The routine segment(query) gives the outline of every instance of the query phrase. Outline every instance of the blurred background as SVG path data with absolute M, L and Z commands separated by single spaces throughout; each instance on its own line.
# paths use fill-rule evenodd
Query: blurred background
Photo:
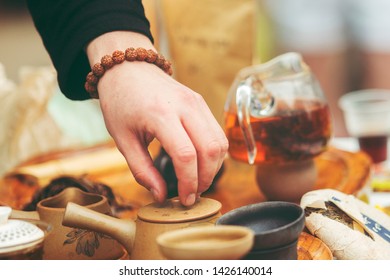
M 24 0 L 0 0 L 0 61 L 5 67 L 7 76 L 12 80 L 17 81 L 18 79 L 18 72 L 21 66 L 27 65 L 42 66 L 46 66 L 51 64 L 50 59 L 43 45 L 39 35 L 36 31 L 30 15 L 29 14 Z
M 223 108 L 225 97 L 237 71 L 248 65 L 266 61 L 282 53 L 292 51 L 300 52 L 319 80 L 329 102 L 334 121 L 334 136 L 348 136 L 344 123 L 343 115 L 337 103 L 340 96 L 348 92 L 365 88 L 390 89 L 390 79 L 387 74 L 390 61 L 390 20 L 387 13 L 390 9 L 390 1 L 382 0 L 246 0 L 208 1 L 170 0 L 143 0 L 156 42 L 156 46 L 173 61 L 175 78 L 203 95 L 219 122 L 223 125 Z M 25 0 L 0 0 L 0 63 L 7 79 L 19 85 L 21 81 L 20 70 L 24 67 L 51 67 L 51 62 L 27 10 Z M 55 122 L 68 137 L 67 143 L 92 144 L 109 139 L 96 102 L 74 102 L 64 99 L 52 80 L 54 95 L 48 102 L 49 111 Z M 79 114 L 90 112 L 93 122 L 80 123 Z M 2 98 L 0 106 L 7 104 Z M 11 138 L 3 140 L 9 142 Z
M 345 126 L 342 112 L 338 105 L 339 98 L 346 93 L 362 89 L 390 89 L 390 82 L 388 71 L 390 64 L 390 18 L 388 14 L 390 7 L 390 1 L 382 0 L 318 0 L 314 1 L 308 0 L 261 0 L 262 5 L 261 9 L 267 20 L 269 32 L 268 42 L 272 44 L 270 56 L 289 51 L 295 51 L 301 53 L 305 61 L 310 67 L 319 80 L 328 100 L 334 121 L 334 136 L 349 136 Z
M 68 149 L 82 148 L 106 142 L 111 140 L 105 127 L 98 101 L 90 100 L 83 102 L 76 102 L 66 99 L 61 92 L 56 79 L 56 75 L 49 56 L 35 27 L 24 0 L 0 0 L 0 117 L 1 121 L 0 132 L 0 175 L 5 174 L 16 166 L 35 157 Z

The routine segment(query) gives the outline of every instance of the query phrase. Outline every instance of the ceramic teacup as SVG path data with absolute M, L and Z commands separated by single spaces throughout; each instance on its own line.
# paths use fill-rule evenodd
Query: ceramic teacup
M 240 259 L 246 255 L 252 248 L 254 239 L 254 234 L 252 230 L 246 227 L 237 226 L 221 225 L 220 226 L 198 227 L 191 227 L 165 232 L 157 237 L 157 243 L 162 253 L 167 259 L 176 260 L 229 260 Z
M 43 258 L 44 246 L 44 240 L 49 237 L 52 229 L 51 225 L 42 221 L 34 220 L 8 219 L 13 209 L 7 206 L 0 206 L 0 260 L 39 260 Z
M 245 258 L 248 259 L 297 259 L 297 241 L 304 227 L 305 218 L 303 209 L 297 204 L 291 202 L 279 201 L 268 201 L 259 203 L 247 205 L 230 211 L 221 216 L 216 223 L 218 225 L 233 225 L 246 226 L 253 230 L 255 235 L 252 249 Z

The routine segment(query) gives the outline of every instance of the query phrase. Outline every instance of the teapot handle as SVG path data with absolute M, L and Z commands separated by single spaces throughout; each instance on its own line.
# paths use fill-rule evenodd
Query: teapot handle
M 255 160 L 257 152 L 256 144 L 250 122 L 250 113 L 251 95 L 252 89 L 250 85 L 245 82 L 241 82 L 237 87 L 236 96 L 236 100 L 237 112 L 239 124 L 243 133 L 248 152 L 248 160 L 249 164 L 253 164 Z
M 134 243 L 136 227 L 134 220 L 124 220 L 107 215 L 77 204 L 72 202 L 68 202 L 64 214 L 62 224 L 65 226 L 89 230 L 105 234 L 115 239 L 122 244 L 129 254 L 131 254 Z

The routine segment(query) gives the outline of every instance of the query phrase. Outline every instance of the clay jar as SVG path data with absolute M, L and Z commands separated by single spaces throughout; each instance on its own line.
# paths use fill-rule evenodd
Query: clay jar
M 125 258 L 126 253 L 123 248 L 116 240 L 92 231 L 68 227 L 62 225 L 62 220 L 67 202 L 72 202 L 77 203 L 88 209 L 111 215 L 111 210 L 106 197 L 98 194 L 84 192 L 77 188 L 66 188 L 57 195 L 41 200 L 37 205 L 37 211 L 28 212 L 26 211 L 12 210 L 11 219 L 33 219 L 43 221 L 51 225 L 52 229 L 50 233 L 44 240 L 43 253 L 43 259 L 50 260 L 77 260 L 84 259 L 88 260 L 101 259 L 118 259 Z
M 193 206 L 189 207 L 183 206 L 176 197 L 166 201 L 164 204 L 152 203 L 139 209 L 136 221 L 115 218 L 99 213 L 73 203 L 69 203 L 66 208 L 63 221 L 64 225 L 87 229 L 103 233 L 119 241 L 127 250 L 131 259 L 141 260 L 160 259 L 167 259 L 161 254 L 156 240 L 159 235 L 169 231 L 191 227 L 215 225 L 215 222 L 220 216 L 221 203 L 215 200 L 207 198 L 199 198 Z

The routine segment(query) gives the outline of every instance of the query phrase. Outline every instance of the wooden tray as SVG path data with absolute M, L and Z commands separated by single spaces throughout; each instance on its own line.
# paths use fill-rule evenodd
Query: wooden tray
M 302 232 L 298 240 L 297 251 L 298 249 L 298 260 L 333 260 L 333 256 L 328 246 L 319 239 L 306 232 Z
M 368 155 L 362 152 L 350 152 L 337 149 L 331 146 L 327 151 L 323 153 L 315 159 L 318 173 L 318 178 L 315 187 L 317 189 L 332 188 L 348 194 L 356 194 L 366 183 L 371 174 L 372 162 Z

